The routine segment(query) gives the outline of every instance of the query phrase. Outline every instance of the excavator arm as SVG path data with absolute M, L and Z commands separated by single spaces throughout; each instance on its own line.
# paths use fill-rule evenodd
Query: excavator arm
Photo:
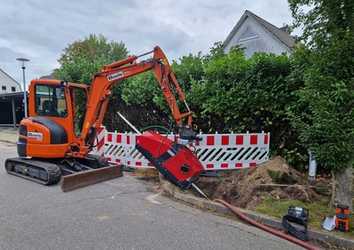
M 185 99 L 185 95 L 180 86 L 163 51 L 157 45 L 153 50 L 138 56 L 131 56 L 123 60 L 118 61 L 108 65 L 104 66 L 101 72 L 95 75 L 90 88 L 88 104 L 83 129 L 80 137 L 87 142 L 92 142 L 93 131 L 101 126 L 107 107 L 112 87 L 126 79 L 147 71 L 152 71 L 159 85 L 165 99 L 171 111 L 173 117 L 177 125 L 181 127 L 186 127 L 190 128 L 192 123 L 192 113 Z M 181 112 L 175 97 L 175 92 L 178 96 L 179 101 L 185 105 L 186 112 Z M 152 58 L 138 62 L 138 58 L 149 54 L 153 54 Z

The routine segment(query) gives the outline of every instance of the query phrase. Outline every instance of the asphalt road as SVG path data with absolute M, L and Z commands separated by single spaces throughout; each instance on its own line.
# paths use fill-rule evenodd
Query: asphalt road
M 128 175 L 108 182 L 98 184 L 68 193 L 62 193 L 58 186 L 45 187 L 14 176 L 7 175 L 3 168 L 5 157 L 17 156 L 14 144 L 0 143 L 0 249 L 33 249 L 37 250 L 48 249 L 214 249 L 300 249 L 294 245 L 250 226 L 189 207 L 147 190 L 147 184 Z

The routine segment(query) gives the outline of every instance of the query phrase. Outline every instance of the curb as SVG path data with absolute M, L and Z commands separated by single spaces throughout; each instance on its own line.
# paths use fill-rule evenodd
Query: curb
M 229 209 L 218 203 L 208 200 L 194 196 L 185 191 L 182 191 L 177 187 L 167 181 L 160 175 L 160 179 L 161 187 L 164 193 L 170 196 L 175 199 L 183 202 L 194 207 L 204 210 L 210 211 L 222 215 L 235 218 L 235 216 Z M 323 247 L 331 249 L 335 246 L 343 249 L 354 249 L 354 240 L 349 239 L 331 235 L 328 233 L 309 229 L 308 232 L 310 240 L 319 243 Z M 261 214 L 252 211 L 241 209 L 244 214 L 260 223 L 270 226 L 274 228 L 282 230 L 283 228 L 280 220 Z
M 152 178 L 156 178 L 156 180 L 159 176 L 159 172 L 154 168 L 136 168 L 134 171 L 135 176 L 139 178 L 149 179 Z

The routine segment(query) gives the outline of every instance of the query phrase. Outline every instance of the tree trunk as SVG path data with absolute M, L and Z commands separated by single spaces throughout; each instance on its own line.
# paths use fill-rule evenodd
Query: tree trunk
M 351 166 L 344 169 L 337 171 L 333 173 L 332 174 L 334 178 L 332 178 L 333 183 L 332 184 L 332 194 L 331 205 L 334 206 L 337 204 L 347 205 L 350 209 L 351 212 L 352 210 L 352 184 L 353 186 L 352 179 L 353 179 L 352 172 L 352 168 Z

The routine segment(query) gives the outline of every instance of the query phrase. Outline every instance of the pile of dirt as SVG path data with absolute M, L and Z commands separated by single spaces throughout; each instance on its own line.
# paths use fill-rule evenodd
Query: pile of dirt
M 304 175 L 288 165 L 284 159 L 279 156 L 277 156 L 265 163 L 260 165 L 255 168 L 240 170 L 225 171 L 216 177 L 200 177 L 197 184 L 211 199 L 221 198 L 234 205 L 240 207 L 251 209 L 255 208 L 262 200 L 270 196 L 275 199 L 294 199 L 309 202 L 319 199 L 319 195 L 312 189 L 306 185 L 306 179 Z

